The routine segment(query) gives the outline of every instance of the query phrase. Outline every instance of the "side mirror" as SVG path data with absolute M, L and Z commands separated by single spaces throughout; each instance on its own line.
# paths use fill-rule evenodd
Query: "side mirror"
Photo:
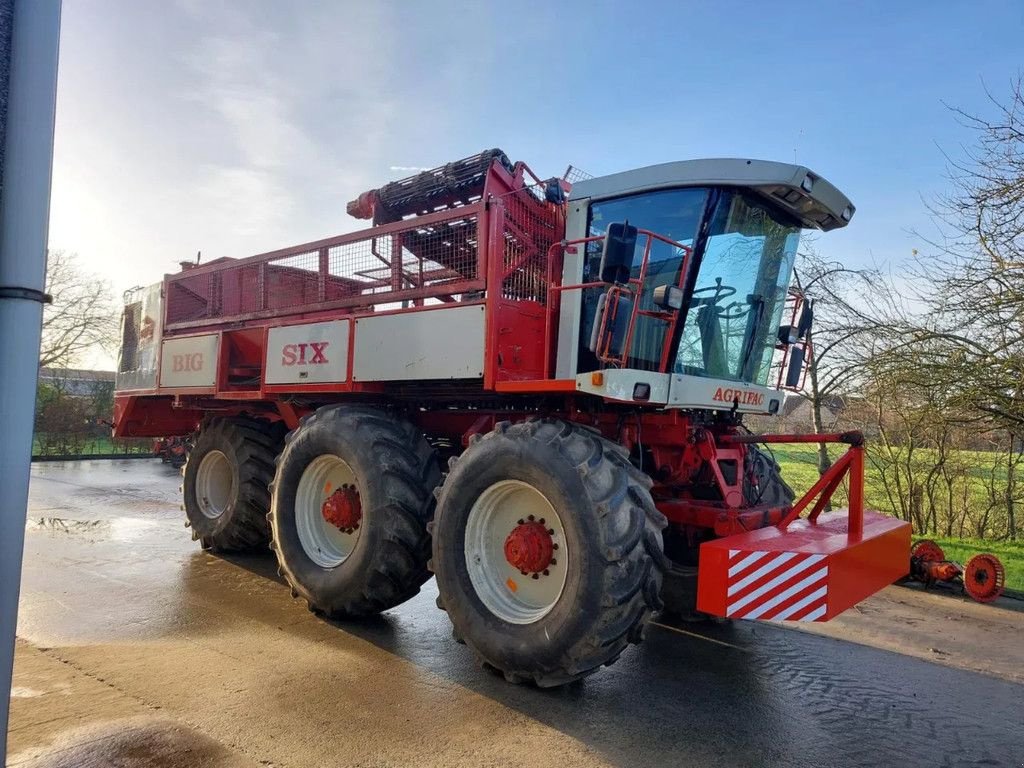
M 797 326 L 797 339 L 803 340 L 811 329 L 813 323 L 814 303 L 814 299 L 806 299 L 803 305 Z
M 798 388 L 802 379 L 805 356 L 805 350 L 803 346 L 791 348 L 790 352 L 785 384 L 788 388 Z
M 632 266 L 638 232 L 636 227 L 630 226 L 627 222 L 609 224 L 603 244 L 600 268 L 600 281 L 607 283 L 624 284 L 628 282 Z
M 683 304 L 684 296 L 683 290 L 677 286 L 667 285 L 661 285 L 654 289 L 652 297 L 653 303 L 663 309 L 680 310 Z

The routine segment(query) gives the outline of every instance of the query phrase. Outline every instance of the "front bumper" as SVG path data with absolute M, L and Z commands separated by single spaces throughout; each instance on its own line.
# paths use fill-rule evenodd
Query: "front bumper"
M 815 522 L 798 518 L 783 528 L 773 526 L 702 543 L 699 560 L 697 610 L 720 617 L 770 620 L 827 621 L 909 573 L 910 524 L 876 512 L 864 510 L 862 532 L 851 531 L 847 509 L 819 515 Z

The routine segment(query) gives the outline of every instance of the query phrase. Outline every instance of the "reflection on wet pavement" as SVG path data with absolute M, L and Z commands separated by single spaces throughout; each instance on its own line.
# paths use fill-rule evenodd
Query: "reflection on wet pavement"
M 189 711 L 209 695 L 210 712 L 255 710 L 260 716 L 242 740 L 250 757 L 275 754 L 287 765 L 322 765 L 337 747 L 323 721 L 329 711 L 344 711 L 367 728 L 396 728 L 411 717 L 416 729 L 397 738 L 393 731 L 346 736 L 351 763 L 433 765 L 409 750 L 422 749 L 436 759 L 457 755 L 467 764 L 507 764 L 511 754 L 495 752 L 528 729 L 537 743 L 569 752 L 537 753 L 536 765 L 895 765 L 1011 764 L 1024 756 L 1020 708 L 1024 692 L 1019 685 L 862 646 L 757 623 L 650 626 L 645 644 L 583 682 L 551 691 L 512 686 L 480 669 L 468 647 L 453 643 L 446 614 L 436 608 L 433 582 L 407 603 L 374 619 L 341 625 L 320 621 L 288 596 L 269 553 L 221 559 L 200 551 L 182 524 L 177 475 L 156 461 L 40 465 L 34 468 L 19 635 L 72 663 L 107 668 L 122 689 Z M 178 691 L 161 655 L 184 654 L 217 661 L 194 690 Z M 210 733 L 235 734 L 242 726 L 210 714 Z M 119 650 L 113 662 L 104 655 L 107 643 Z M 466 723 L 444 721 L 449 709 Z

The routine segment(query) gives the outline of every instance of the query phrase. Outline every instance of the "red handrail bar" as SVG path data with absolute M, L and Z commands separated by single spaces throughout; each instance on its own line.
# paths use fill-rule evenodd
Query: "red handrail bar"
M 567 253 L 575 254 L 578 246 L 593 242 L 602 241 L 606 238 L 602 235 L 570 240 L 565 240 L 554 243 L 549 247 L 547 262 L 547 276 L 548 295 L 544 344 L 545 378 L 552 378 L 551 341 L 554 313 L 560 310 L 560 298 L 562 292 L 597 287 L 603 287 L 610 284 L 600 281 L 593 281 L 585 283 L 569 285 L 555 285 L 553 271 L 557 255 Z M 693 251 L 691 247 L 645 229 L 638 229 L 637 233 L 647 238 L 638 278 L 630 278 L 627 285 L 634 285 L 642 287 L 646 274 L 653 240 L 661 241 L 683 251 L 684 258 L 680 271 L 680 287 L 688 274 Z M 637 315 L 640 313 L 638 301 L 634 301 L 631 313 L 622 360 L 628 359 Z M 663 350 L 660 367 L 665 367 L 665 355 Z M 553 301 L 553 294 L 558 297 L 558 302 Z M 557 258 L 560 266 L 563 259 Z

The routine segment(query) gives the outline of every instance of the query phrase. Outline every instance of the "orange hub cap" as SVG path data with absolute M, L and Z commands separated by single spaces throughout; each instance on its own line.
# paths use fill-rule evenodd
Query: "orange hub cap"
M 336 490 L 322 503 L 322 513 L 324 520 L 333 525 L 345 533 L 352 533 L 357 529 L 361 521 L 361 503 L 357 490 L 350 486 L 345 486 Z
M 504 551 L 506 559 L 512 566 L 524 573 L 537 573 L 545 571 L 552 562 L 553 552 L 553 541 L 546 526 L 535 520 L 517 525 L 508 536 L 504 544 Z

